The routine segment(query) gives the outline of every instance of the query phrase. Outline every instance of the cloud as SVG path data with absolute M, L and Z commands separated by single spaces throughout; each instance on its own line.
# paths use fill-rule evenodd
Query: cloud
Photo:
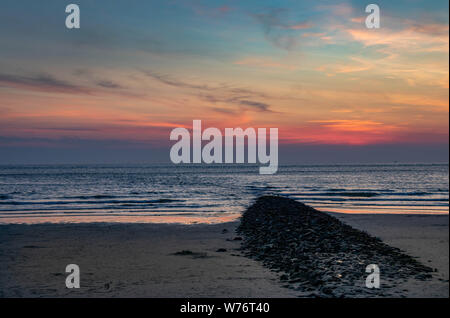
M 108 79 L 99 78 L 99 77 L 95 75 L 92 71 L 84 68 L 80 68 L 73 71 L 73 75 L 79 77 L 87 79 L 92 82 L 97 86 L 104 88 L 111 89 L 121 89 L 126 88 L 120 84 Z
M 397 136 L 402 133 L 406 133 L 409 131 L 400 125 L 394 125 L 378 121 L 362 119 L 326 119 L 324 120 L 310 120 L 298 127 L 288 126 L 283 127 L 280 133 L 283 137 L 283 141 L 289 143 L 332 144 L 339 144 L 358 145 L 382 143 L 388 143 L 398 141 Z
M 312 123 L 317 123 L 325 127 L 330 128 L 341 131 L 362 132 L 378 131 L 382 129 L 385 130 L 386 128 L 393 129 L 396 127 L 392 126 L 387 126 L 382 123 L 369 120 L 355 120 L 320 120 L 308 121 Z
M 449 25 L 447 24 L 432 23 L 424 24 L 413 23 L 409 28 L 409 30 L 419 33 L 427 34 L 428 35 L 441 36 L 443 35 L 448 37 L 449 33 Z
M 417 105 L 422 106 L 426 106 L 430 112 L 431 111 L 428 107 L 432 107 L 438 110 L 448 111 L 449 104 L 448 100 L 448 96 L 444 98 L 435 98 L 428 95 L 418 95 L 413 93 L 405 94 L 393 93 L 395 94 L 390 94 L 388 100 L 392 103 L 398 105 L 409 105 L 413 106 Z
M 162 74 L 146 70 L 148 71 L 143 71 L 145 75 L 164 84 L 178 88 L 183 88 L 195 91 L 192 94 L 210 103 L 216 104 L 221 103 L 238 105 L 241 109 L 262 112 L 272 112 L 268 103 L 255 100 L 255 98 L 268 98 L 264 94 L 244 88 L 234 87 L 228 84 L 221 84 L 213 86 L 212 85 L 188 83 L 188 82 L 181 80 Z M 217 108 L 214 110 L 219 110 L 223 112 L 224 108 Z M 225 112 L 229 113 L 228 108 Z
M 239 112 L 237 110 L 229 109 L 230 108 L 217 107 L 213 107 L 212 110 L 216 112 L 228 115 L 235 115 Z
M 240 100 L 239 102 L 241 105 L 248 106 L 250 107 L 258 110 L 264 112 L 270 111 L 269 106 L 268 104 L 260 102 L 248 100 Z
M 360 27 L 351 26 L 349 27 L 341 26 L 338 41 L 346 42 L 351 41 L 360 43 L 363 47 L 361 52 L 357 55 L 347 57 L 348 61 L 320 66 L 316 69 L 324 72 L 329 76 L 347 73 L 353 73 L 358 76 L 357 72 L 374 75 L 384 79 L 400 80 L 413 87 L 426 86 L 448 89 L 448 52 L 449 48 L 448 25 L 436 23 L 420 23 L 405 19 L 398 20 L 385 18 L 385 26 L 375 31 Z
M 350 63 L 335 64 L 323 65 L 316 70 L 325 72 L 329 75 L 333 75 L 337 73 L 350 73 L 367 71 L 372 69 L 376 66 L 374 62 L 370 62 L 361 58 L 355 57 L 350 57 Z
M 234 87 L 232 85 L 223 83 L 214 86 L 205 84 L 188 83 L 187 81 L 181 80 L 165 74 L 161 74 L 150 70 L 143 70 L 142 72 L 147 76 L 164 84 L 175 87 L 180 88 L 186 88 L 196 90 L 211 92 L 211 91 L 226 92 L 234 94 L 248 94 L 252 95 L 265 96 L 264 94 L 260 93 L 244 88 Z
M 97 85 L 104 88 L 115 89 L 119 89 L 124 87 L 120 85 L 109 80 L 100 80 L 96 82 Z
M 40 74 L 24 76 L 25 75 L 20 75 L 0 74 L 0 85 L 2 84 L 6 86 L 18 88 L 23 88 L 31 90 L 51 92 L 55 92 L 77 94 L 88 94 L 92 91 L 88 88 L 72 84 L 63 80 L 58 79 L 50 75 L 46 74 Z
M 181 81 L 173 78 L 167 75 L 162 74 L 147 70 L 144 70 L 143 73 L 147 76 L 159 81 L 167 85 L 182 88 L 187 88 L 205 90 L 209 90 L 214 88 L 207 86 L 209 85 L 198 85 Z
M 407 28 L 397 31 L 389 29 L 381 29 L 377 32 L 371 32 L 371 30 L 363 29 L 348 29 L 347 31 L 355 41 L 361 42 L 366 46 L 371 46 L 382 45 L 394 49 L 405 49 L 409 52 L 413 51 L 418 52 L 448 52 L 449 39 L 448 34 L 449 27 L 442 25 L 414 25 Z
M 234 96 L 229 96 L 226 94 L 223 96 L 205 95 L 199 95 L 199 97 L 211 103 L 218 104 L 233 104 L 239 106 L 240 111 L 247 110 L 261 112 L 274 112 L 270 108 L 270 104 L 262 102 L 248 99 L 249 96 L 242 96 L 238 95 Z M 224 113 L 230 114 L 236 112 L 227 108 L 215 107 L 214 110 Z
M 303 22 L 294 24 L 289 24 L 283 21 L 282 14 L 287 11 L 283 9 L 272 9 L 266 13 L 254 14 L 253 16 L 262 26 L 265 38 L 271 43 L 275 46 L 288 51 L 293 50 L 298 47 L 298 35 L 292 30 L 299 30 L 311 28 L 311 24 L 307 22 Z
M 44 73 L 30 74 L 32 75 L 4 74 L 0 73 L 0 86 L 10 87 L 30 91 L 68 94 L 77 95 L 91 95 L 110 94 L 130 97 L 135 98 L 142 98 L 144 95 L 131 92 L 124 91 L 125 87 L 111 80 L 99 79 L 94 76 L 89 72 L 84 72 L 80 70 L 76 70 L 73 75 L 83 76 L 88 79 L 91 83 L 85 83 L 85 85 L 81 85 L 75 84 L 66 80 L 60 79 L 52 75 Z
M 355 18 L 351 18 L 350 21 L 356 23 L 360 24 L 364 23 L 366 18 L 364 17 L 353 17 Z
M 76 127 L 32 127 L 29 129 L 36 130 L 41 130 L 60 131 L 79 132 L 83 131 L 90 132 L 95 132 L 100 131 L 100 130 L 96 128 Z

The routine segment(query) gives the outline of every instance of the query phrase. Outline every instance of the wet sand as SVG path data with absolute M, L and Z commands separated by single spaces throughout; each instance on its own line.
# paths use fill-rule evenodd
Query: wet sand
M 280 286 L 277 276 L 254 261 L 238 255 L 239 241 L 234 239 L 237 222 L 214 225 L 136 224 L 78 224 L 68 225 L 54 224 L 32 225 L 0 225 L 0 296 L 5 297 L 294 297 L 295 293 Z M 80 289 L 69 289 L 65 287 L 65 266 L 72 263 L 79 265 L 81 274 Z M 184 251 L 190 251 L 193 253 L 179 253 Z M 225 228 L 228 233 L 221 233 Z M 224 252 L 217 251 L 225 248 Z

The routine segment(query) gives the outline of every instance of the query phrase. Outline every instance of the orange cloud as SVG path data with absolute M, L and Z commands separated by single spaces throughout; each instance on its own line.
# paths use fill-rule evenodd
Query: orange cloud
M 362 43 L 366 46 L 383 45 L 398 49 L 403 49 L 426 52 L 448 52 L 449 43 L 448 30 L 448 25 L 437 27 L 433 25 L 432 26 L 410 27 L 400 31 L 396 31 L 389 29 L 380 29 L 375 31 L 366 29 L 348 29 L 347 32 L 351 35 L 353 39 Z M 432 30 L 439 30 L 439 32 L 433 33 L 430 32 Z M 424 32 L 426 29 L 428 32 Z
M 342 131 L 325 127 L 316 126 L 318 127 L 307 127 L 303 129 L 293 128 L 289 128 L 281 129 L 279 133 L 280 141 L 281 144 L 285 144 L 300 143 L 304 144 L 345 145 L 361 145 L 382 143 L 391 142 L 393 141 L 393 137 L 388 134 L 376 133 L 372 131 Z
M 428 96 L 409 94 L 390 94 L 389 97 L 391 103 L 396 104 L 417 105 L 434 107 L 443 110 L 448 110 L 449 104 L 448 99 L 439 99 Z
M 350 21 L 356 23 L 363 23 L 365 21 L 365 17 L 358 17 L 356 18 L 351 18 Z
M 359 132 L 377 132 L 396 129 L 397 127 L 390 125 L 386 125 L 382 123 L 369 120 L 314 120 L 310 123 L 317 123 L 329 128 L 336 130 L 344 131 Z

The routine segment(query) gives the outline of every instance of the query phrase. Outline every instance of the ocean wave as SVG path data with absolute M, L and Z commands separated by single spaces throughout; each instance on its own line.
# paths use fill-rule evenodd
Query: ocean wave
M 362 188 L 330 188 L 326 189 L 325 187 L 324 191 L 331 192 L 395 192 L 395 190 L 389 189 L 380 189 Z
M 152 204 L 165 203 L 182 202 L 186 200 L 178 199 L 165 199 L 143 200 L 129 200 L 109 200 L 95 201 L 91 200 L 79 201 L 14 201 L 0 202 L 0 205 L 60 205 L 83 204 L 128 204 L 126 203 L 133 204 L 133 203 L 140 204 Z
M 61 197 L 64 199 L 108 199 L 117 198 L 117 196 L 111 195 L 104 195 L 100 194 L 102 195 L 91 195 L 73 196 L 69 196 Z
M 324 193 L 319 193 L 314 195 L 338 196 L 357 197 L 370 197 L 379 196 L 380 194 L 381 193 L 367 192 L 328 192 Z
M 317 206 L 325 205 L 329 207 L 333 206 L 339 208 L 344 207 L 348 208 L 361 207 L 399 207 L 422 208 L 427 208 L 444 207 L 448 207 L 448 203 L 439 203 L 427 204 L 423 203 L 419 205 L 420 204 L 414 204 L 414 205 L 410 202 L 404 204 L 396 203 L 389 202 L 385 204 L 376 202 L 359 202 L 361 203 L 355 202 L 354 203 L 344 202 L 340 205 L 336 205 L 335 202 L 318 202 L 300 201 L 303 203 L 312 205 Z
M 356 198 L 346 198 L 332 197 L 330 198 L 324 197 L 304 196 L 296 195 L 290 195 L 289 197 L 295 198 L 299 200 L 312 201 L 333 201 L 364 202 L 380 202 L 384 201 L 389 202 L 447 202 L 450 200 L 447 198 L 367 198 L 369 199 L 354 197 Z
M 299 195 L 307 197 L 310 196 L 314 197 L 315 196 L 331 196 L 354 197 L 368 197 L 385 196 L 389 197 L 396 196 L 423 196 L 432 195 L 435 193 L 429 192 L 416 191 L 410 192 L 386 192 L 383 190 L 378 192 L 354 191 L 339 191 L 335 192 L 331 191 L 325 192 L 308 192 L 286 193 L 292 195 Z

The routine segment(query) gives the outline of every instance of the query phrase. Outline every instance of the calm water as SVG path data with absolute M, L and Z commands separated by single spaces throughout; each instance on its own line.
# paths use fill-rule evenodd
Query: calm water
M 379 165 L 281 166 L 277 175 L 258 175 L 258 167 L 245 165 L 211 166 L 179 165 L 132 165 L 114 166 L 110 165 L 56 166 L 0 166 L 0 223 L 81 222 L 221 222 L 237 218 L 242 210 L 257 197 L 264 194 L 274 194 L 287 196 L 326 211 L 370 213 L 432 213 L 447 214 L 449 209 L 449 176 L 448 165 L 396 165 Z

